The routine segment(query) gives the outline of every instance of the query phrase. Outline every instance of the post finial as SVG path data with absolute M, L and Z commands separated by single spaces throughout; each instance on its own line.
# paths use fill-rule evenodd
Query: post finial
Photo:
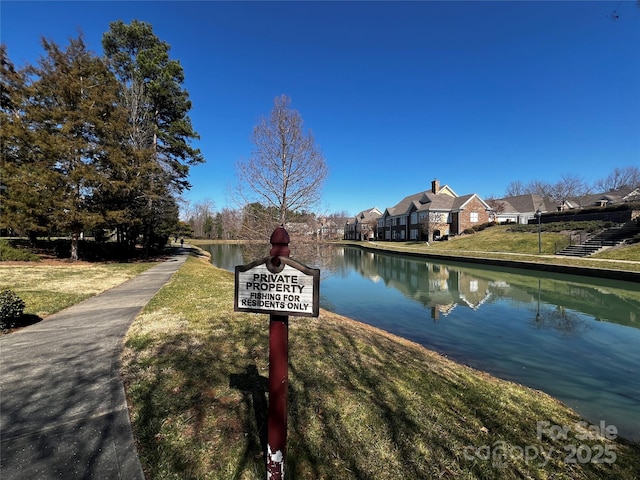
M 289 257 L 290 253 L 289 245 L 290 239 L 289 235 L 284 226 L 280 225 L 274 231 L 271 236 L 270 241 L 272 247 L 270 251 L 270 256 L 275 257 Z

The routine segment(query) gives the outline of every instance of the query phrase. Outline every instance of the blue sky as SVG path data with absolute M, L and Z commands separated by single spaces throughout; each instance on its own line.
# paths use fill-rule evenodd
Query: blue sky
M 235 182 L 235 163 L 251 155 L 251 132 L 261 116 L 269 115 L 275 96 L 288 94 L 323 152 L 330 171 L 325 187 L 322 211 L 355 213 L 374 206 L 383 210 L 407 195 L 428 189 L 435 177 L 461 195 L 475 192 L 483 197 L 502 196 L 510 181 L 559 180 L 562 174 L 579 175 L 589 182 L 605 177 L 615 167 L 640 166 L 640 8 L 630 1 L 376 2 L 70 1 L 1 0 L 0 38 L 16 66 L 36 62 L 42 51 L 39 39 L 43 36 L 64 46 L 81 30 L 90 49 L 101 55 L 101 38 L 113 20 L 150 22 L 157 37 L 171 45 L 171 57 L 182 63 L 193 108 L 190 114 L 206 164 L 191 169 L 192 188 L 184 197 L 190 202 L 212 200 L 217 208 L 230 207 L 228 190 Z

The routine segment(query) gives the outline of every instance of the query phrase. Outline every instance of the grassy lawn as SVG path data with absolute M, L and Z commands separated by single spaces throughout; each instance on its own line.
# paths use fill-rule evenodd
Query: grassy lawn
M 593 256 L 593 258 L 602 259 L 610 259 L 626 261 L 633 261 L 640 262 L 640 242 L 635 244 L 631 245 L 620 248 L 604 251 L 597 254 Z
M 431 243 L 431 249 L 441 251 L 462 251 L 502 252 L 530 254 L 538 254 L 538 232 L 510 232 L 508 226 L 494 226 L 472 235 L 466 235 L 455 237 L 448 241 Z M 567 234 L 544 232 L 541 236 L 541 253 L 550 255 L 561 249 L 569 243 Z
M 90 263 L 82 262 L 74 263 L 57 261 L 55 262 L 0 262 L 0 290 L 8 288 L 15 292 L 25 303 L 25 314 L 40 317 L 45 317 L 83 300 L 122 283 L 154 265 L 154 262 L 134 263 Z
M 455 363 L 416 344 L 323 310 L 319 319 L 290 317 L 289 422 L 287 478 L 310 479 L 486 478 L 513 479 L 634 479 L 640 477 L 640 447 L 590 434 L 574 412 L 543 393 L 493 377 Z M 148 479 L 252 479 L 265 477 L 264 459 L 267 398 L 268 315 L 233 312 L 233 274 L 216 268 L 204 259 L 191 257 L 135 320 L 126 338 L 122 367 L 131 409 L 132 423 Z M 545 424 L 570 428 L 567 439 L 537 430 Z M 571 456 L 571 446 L 581 447 L 582 463 Z M 584 462 L 584 453 L 599 455 L 600 462 Z

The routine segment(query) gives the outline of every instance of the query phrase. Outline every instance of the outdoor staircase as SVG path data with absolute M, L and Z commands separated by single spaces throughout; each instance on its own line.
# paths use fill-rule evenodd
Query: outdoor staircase
M 632 220 L 628 222 L 605 230 L 591 237 L 581 244 L 574 245 L 570 245 L 559 251 L 555 254 L 566 256 L 583 257 L 591 255 L 603 249 L 615 246 L 623 243 L 628 239 L 640 233 L 640 222 L 637 220 Z

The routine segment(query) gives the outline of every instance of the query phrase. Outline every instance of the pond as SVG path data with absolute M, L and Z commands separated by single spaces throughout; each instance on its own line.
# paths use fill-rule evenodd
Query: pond
M 565 402 L 595 426 L 602 421 L 617 428 L 621 436 L 640 442 L 640 287 L 637 283 L 478 265 L 469 263 L 436 261 L 392 254 L 376 253 L 353 247 L 323 246 L 317 258 L 296 258 L 299 262 L 321 269 L 320 306 L 324 308 L 411 340 L 454 360 L 499 377 L 543 391 Z M 246 258 L 238 244 L 202 246 L 212 253 L 212 263 L 229 271 L 260 257 Z

